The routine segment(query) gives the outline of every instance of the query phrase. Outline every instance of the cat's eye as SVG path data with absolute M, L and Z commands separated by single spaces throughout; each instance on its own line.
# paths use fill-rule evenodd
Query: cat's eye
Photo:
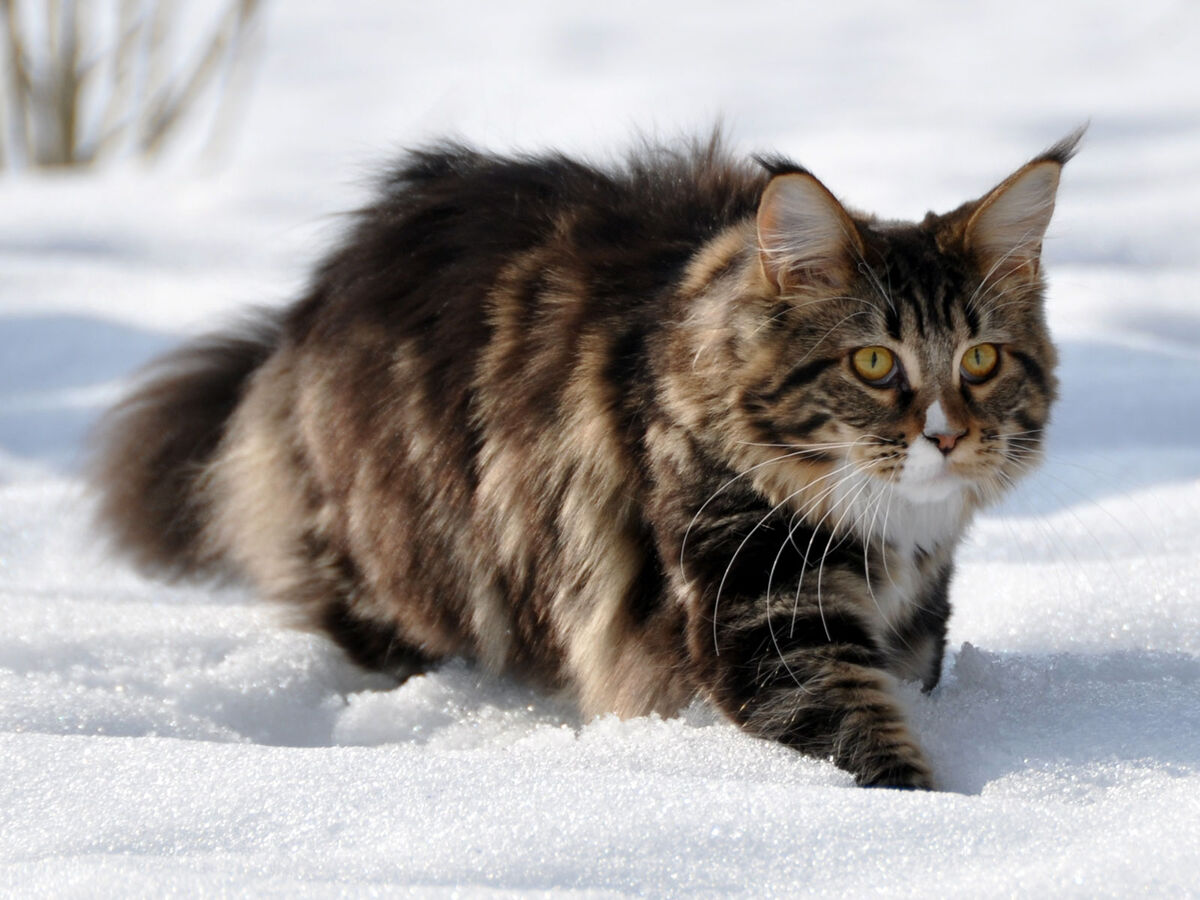
M 879 346 L 863 347 L 852 354 L 852 362 L 856 372 L 863 380 L 874 386 L 882 386 L 897 372 L 897 364 L 893 353 L 885 347 Z
M 999 359 L 999 352 L 995 345 L 988 343 L 982 343 L 968 349 L 961 360 L 961 372 L 968 382 L 979 383 L 987 379 L 995 372 Z

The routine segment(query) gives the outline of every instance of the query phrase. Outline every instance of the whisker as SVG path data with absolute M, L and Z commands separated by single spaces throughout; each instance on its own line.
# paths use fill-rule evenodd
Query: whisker
M 1037 228 L 1030 228 L 1021 237 L 1020 241 L 994 263 L 985 274 L 979 285 L 964 305 L 969 309 L 979 309 L 975 304 L 977 298 L 994 274 L 996 274 L 1002 265 L 1013 257 L 1016 253 L 1033 248 L 1040 239 Z
M 713 607 L 713 638 L 715 655 L 720 655 L 717 631 L 718 615 L 718 608 L 723 588 L 737 558 L 752 536 L 781 508 L 790 500 L 805 490 L 805 486 L 788 495 L 768 511 L 743 538 L 731 557 L 727 565 L 717 589 Z
M 832 449 L 840 449 L 857 445 L 859 441 L 796 444 L 792 443 L 777 443 L 738 441 L 734 444 L 741 446 L 751 446 L 777 448 L 795 448 L 801 450 L 809 450 L 816 452 Z
M 798 451 L 790 453 L 782 454 L 771 459 L 763 461 L 736 475 L 728 480 L 709 496 L 699 508 L 689 523 L 682 540 L 680 552 L 680 567 L 684 565 L 686 546 L 692 530 L 701 515 L 708 506 L 712 502 L 724 491 L 739 480 L 764 467 L 773 464 L 802 455 L 805 451 Z
M 874 503 L 874 513 L 866 535 L 864 551 L 864 577 L 869 595 L 878 613 L 890 632 L 910 651 L 914 649 L 896 625 L 889 621 L 872 587 L 870 575 L 870 565 L 871 535 L 881 505 L 886 495 L 889 508 L 894 487 L 894 482 L 889 481 L 886 486 L 888 493 L 880 492 Z M 881 543 L 880 556 L 892 587 L 896 587 L 887 567 L 886 531 L 885 536 Z M 908 600 L 914 609 L 919 610 L 925 609 L 914 597 Z
M 853 441 L 833 442 L 778 443 L 743 441 L 736 441 L 734 445 L 786 448 L 794 447 L 799 448 L 835 449 L 860 445 L 865 440 L 873 440 L 883 444 L 893 445 L 899 443 L 899 439 L 889 438 L 871 433 L 865 433 Z
M 796 617 L 798 613 L 799 602 L 805 576 L 807 572 L 810 555 L 817 535 L 821 526 L 837 508 L 837 504 L 832 504 L 813 527 L 813 532 L 805 549 L 793 605 L 793 614 L 789 636 L 794 636 Z M 818 608 L 827 637 L 829 639 L 828 628 L 825 622 L 823 609 L 820 596 L 820 575 L 818 575 Z M 873 463 L 858 468 L 868 478 L 867 472 L 877 464 Z M 840 487 L 850 475 L 848 475 L 837 483 L 834 488 Z M 859 489 L 869 483 L 865 481 Z M 793 532 L 789 532 L 789 540 Z M 828 552 L 829 544 L 825 550 Z
M 809 351 L 792 364 L 796 366 L 800 365 L 809 359 L 821 346 L 827 337 L 838 329 L 846 322 L 850 320 L 864 315 L 877 314 L 877 310 L 873 306 L 871 310 L 852 313 L 845 316 L 832 326 L 819 338 L 815 341 Z
M 1133 543 L 1144 560 L 1150 562 L 1152 557 L 1136 534 L 1118 517 L 1101 503 L 1046 469 L 1042 468 L 1038 473 L 1041 477 L 1050 479 L 1064 489 L 1070 492 L 1090 507 L 1094 508 L 1120 528 Z M 1042 486 L 1058 499 L 1062 507 L 1087 534 L 1090 540 L 1108 564 L 1114 575 L 1117 575 L 1116 562 L 1107 549 L 1077 512 L 1072 504 L 1065 503 L 1052 486 L 1043 484 Z M 1030 465 L 1023 460 L 1014 458 L 1013 463 L 1024 473 L 1030 471 Z M 1091 474 L 1099 474 L 1087 467 L 1079 465 L 1077 467 Z M 1126 494 L 1125 499 L 1129 500 L 1137 508 L 1137 503 Z M 1062 464 L 1073 465 L 1069 462 L 1058 460 Z M 1042 518 L 1040 515 L 1032 518 Z
M 882 533 L 884 536 L 884 547 L 882 555 L 883 566 L 890 583 L 894 586 L 896 582 L 889 571 L 887 559 L 886 536 L 888 533 L 888 525 L 896 483 L 895 479 L 888 482 L 888 496 L 887 507 L 885 511 Z
M 817 602 L 823 625 L 826 629 L 826 637 L 831 640 L 824 617 L 822 598 L 822 582 L 824 567 L 834 539 L 842 522 L 846 516 L 853 508 L 853 504 L 866 488 L 870 486 L 869 475 L 866 474 L 873 465 L 878 465 L 878 460 L 876 462 L 861 469 L 865 477 L 862 483 L 855 492 L 853 496 L 844 502 L 845 509 L 831 530 L 829 539 L 821 556 L 817 574 Z
M 896 308 L 890 291 L 890 268 L 886 268 L 889 284 L 889 289 L 885 290 L 874 271 L 869 265 L 863 256 L 857 249 L 855 241 L 850 239 L 848 234 L 846 234 L 847 239 L 844 244 L 851 249 L 856 259 L 858 271 L 867 276 L 870 282 L 892 311 L 896 313 Z

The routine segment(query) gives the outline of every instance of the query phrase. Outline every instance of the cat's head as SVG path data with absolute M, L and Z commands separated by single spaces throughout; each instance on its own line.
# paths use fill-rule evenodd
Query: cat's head
M 755 222 L 756 253 L 743 271 L 757 270 L 758 287 L 742 296 L 732 337 L 737 362 L 732 404 L 743 466 L 762 466 L 754 480 L 771 486 L 773 496 L 796 489 L 798 501 L 818 511 L 856 491 L 873 502 L 886 492 L 916 504 L 955 501 L 971 508 L 996 496 L 1039 458 L 1056 384 L 1056 355 L 1047 330 L 1043 308 L 1042 243 L 1054 206 L 1060 171 L 1079 139 L 1074 135 L 1027 164 L 982 197 L 942 216 L 931 213 L 920 223 L 885 222 L 849 212 L 812 174 L 795 168 L 776 172 L 763 191 Z

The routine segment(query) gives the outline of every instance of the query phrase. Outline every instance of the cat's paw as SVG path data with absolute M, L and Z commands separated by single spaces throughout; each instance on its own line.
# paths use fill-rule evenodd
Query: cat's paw
M 856 783 L 861 786 L 913 790 L 935 790 L 936 786 L 931 769 L 920 750 L 914 744 L 901 747 L 889 748 L 887 752 L 872 755 L 869 759 L 859 761 L 855 774 Z
M 904 790 L 936 790 L 937 788 L 931 773 L 927 770 L 910 767 L 897 767 L 878 772 L 870 775 L 860 775 L 856 777 L 856 783 L 861 787 L 886 788 Z

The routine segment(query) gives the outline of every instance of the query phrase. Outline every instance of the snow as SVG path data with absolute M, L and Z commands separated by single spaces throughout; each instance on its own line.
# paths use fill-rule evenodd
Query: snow
M 1200 231 L 1195 210 L 1200 198 L 1200 6 L 1182 3 L 825 4 L 751 3 L 708 9 L 678 2 L 594 5 L 437 3 L 399 11 L 391 3 L 291 1 L 270 6 L 266 50 L 241 133 L 221 166 L 197 167 L 184 146 L 155 173 L 128 165 L 91 177 L 7 175 L 0 180 L 0 863 L 0 893 L 27 896 L 211 894 L 627 895 L 1171 895 L 1200 894 Z M 393 149 L 448 132 L 497 148 L 559 147 L 601 158 L 619 151 L 636 130 L 664 136 L 705 129 L 721 114 L 738 149 L 777 149 L 801 159 L 849 203 L 908 218 L 975 196 L 1085 119 L 1093 121 L 1081 153 L 1067 168 L 1047 250 L 1051 323 L 1061 343 L 1063 391 L 1046 466 L 978 524 L 960 556 L 945 677 L 933 696 L 906 693 L 913 720 L 946 790 L 932 795 L 859 790 L 835 767 L 747 737 L 698 704 L 676 719 L 584 720 L 548 697 L 456 662 L 396 689 L 352 667 L 319 638 L 284 628 L 280 614 L 239 589 L 175 588 L 142 579 L 106 551 L 78 477 L 83 433 L 141 362 L 251 305 L 286 302 Z

